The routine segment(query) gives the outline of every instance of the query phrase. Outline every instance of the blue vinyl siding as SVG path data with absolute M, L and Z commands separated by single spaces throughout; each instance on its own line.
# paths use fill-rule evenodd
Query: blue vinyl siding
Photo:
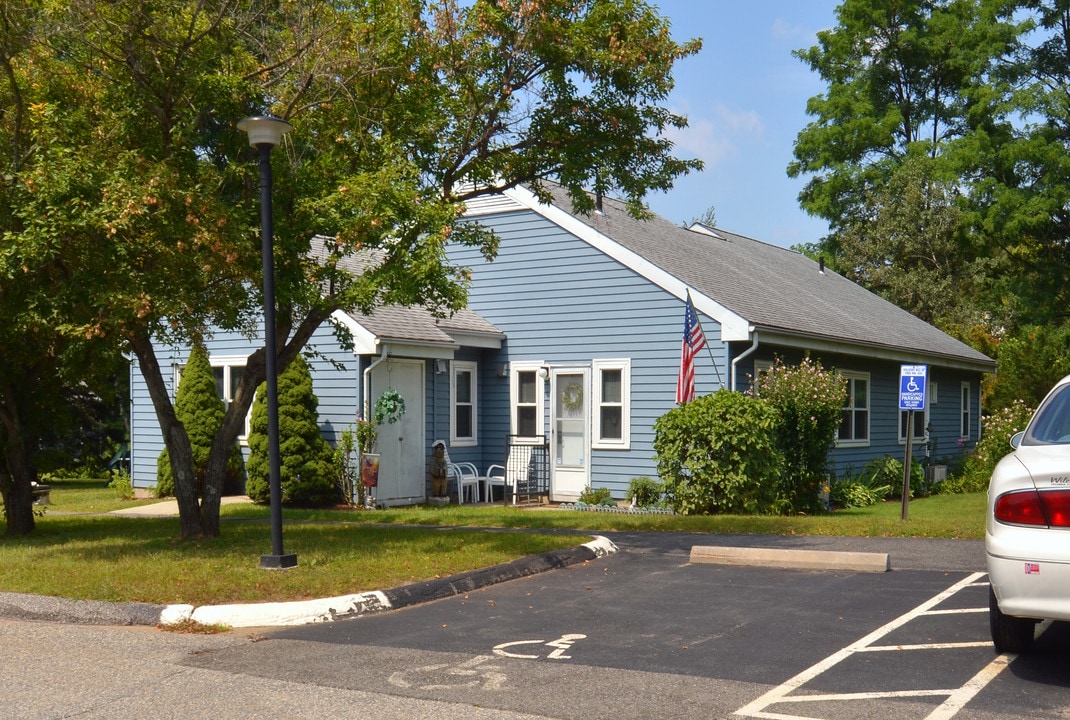
M 503 461 L 509 425 L 509 380 L 496 375 L 497 366 L 510 361 L 541 361 L 551 365 L 589 366 L 594 359 L 631 359 L 630 450 L 591 450 L 591 487 L 608 487 L 616 498 L 624 498 L 630 479 L 639 476 L 656 477 L 652 427 L 655 420 L 674 407 L 684 309 L 679 299 L 569 233 L 532 212 L 515 212 L 479 219 L 494 229 L 501 239 L 497 259 L 487 264 L 475 249 L 451 247 L 451 261 L 471 267 L 473 280 L 469 295 L 469 306 L 504 332 L 508 338 L 501 351 L 488 356 L 490 367 L 481 367 L 480 455 L 475 460 L 481 467 Z M 696 362 L 696 382 L 699 394 L 712 392 L 721 386 L 709 355 L 705 350 Z M 718 323 L 703 315 L 701 321 L 724 382 L 728 379 Z
M 354 355 L 340 348 L 329 325 L 325 325 L 315 332 L 306 352 L 313 379 L 313 388 L 318 400 L 320 425 L 325 438 L 333 444 L 340 432 L 352 425 L 360 405 L 358 360 Z M 131 374 L 131 465 L 132 481 L 135 488 L 150 488 L 156 484 L 157 458 L 164 448 L 162 433 L 145 383 L 135 360 Z M 262 343 L 257 337 L 252 341 L 238 333 L 218 332 L 205 342 L 210 358 L 247 356 Z M 189 349 L 169 346 L 157 348 L 157 355 L 173 402 L 177 369 L 186 363 Z
M 862 446 L 834 447 L 829 456 L 830 467 L 839 476 L 859 472 L 873 458 L 888 455 L 903 461 L 906 446 L 899 439 L 899 417 L 898 403 L 900 363 L 840 354 L 822 354 L 815 351 L 808 354 L 825 368 L 869 374 L 869 444 Z M 979 421 L 979 374 L 929 366 L 929 382 L 937 385 L 937 402 L 928 404 L 928 420 L 931 425 L 930 446 L 936 441 L 932 460 L 934 464 L 957 464 L 975 446 L 977 439 L 976 428 Z M 799 349 L 759 345 L 759 349 L 740 362 L 739 379 L 742 389 L 746 389 L 749 375 L 753 375 L 755 361 L 771 362 L 777 357 L 790 364 L 799 362 L 804 354 Z M 961 382 L 971 382 L 971 437 L 959 443 Z M 912 454 L 914 460 L 925 462 L 926 452 L 925 442 L 916 442 Z

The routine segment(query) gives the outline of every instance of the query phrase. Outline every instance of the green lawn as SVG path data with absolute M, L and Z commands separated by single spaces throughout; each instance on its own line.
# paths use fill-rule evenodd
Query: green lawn
M 738 533 L 983 538 L 985 499 L 984 494 L 940 496 L 912 501 L 908 521 L 901 521 L 899 502 L 809 517 L 780 517 L 635 515 L 504 507 L 449 506 L 378 510 L 284 511 L 284 550 L 298 554 L 298 568 L 279 572 L 259 569 L 259 556 L 271 551 L 267 508 L 250 504 L 224 506 L 222 536 L 209 541 L 180 541 L 177 518 L 131 518 L 99 514 L 147 501 L 119 501 L 102 481 L 54 481 L 51 504 L 38 519 L 35 534 L 25 538 L 0 537 L 0 590 L 87 599 L 202 604 L 270 601 L 322 597 L 393 587 L 508 561 L 522 556 L 578 545 L 597 532 L 618 531 Z M 501 528 L 551 530 L 556 532 L 500 532 Z

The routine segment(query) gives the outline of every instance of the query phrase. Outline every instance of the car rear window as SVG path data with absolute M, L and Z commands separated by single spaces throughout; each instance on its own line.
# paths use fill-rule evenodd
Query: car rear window
M 1035 415 L 1028 428 L 1022 444 L 1070 444 L 1070 384 L 1060 387 L 1047 398 Z

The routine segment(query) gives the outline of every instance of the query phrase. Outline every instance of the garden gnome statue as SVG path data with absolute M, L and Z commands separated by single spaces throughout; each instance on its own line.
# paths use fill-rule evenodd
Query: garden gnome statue
M 448 493 L 447 481 L 448 467 L 445 445 L 443 441 L 435 441 L 432 446 L 432 451 L 430 463 L 431 490 L 433 497 L 446 497 Z

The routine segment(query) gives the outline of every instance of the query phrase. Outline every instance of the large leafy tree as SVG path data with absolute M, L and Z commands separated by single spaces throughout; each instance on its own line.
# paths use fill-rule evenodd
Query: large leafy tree
M 1018 29 L 1009 19 L 1008 3 L 985 0 L 846 0 L 837 9 L 838 26 L 818 33 L 818 44 L 795 54 L 827 83 L 827 91 L 809 100 L 807 111 L 814 118 L 798 135 L 789 175 L 810 177 L 799 198 L 806 211 L 829 220 L 831 232 L 821 247 L 834 262 L 839 252 L 839 234 L 847 224 L 865 219 L 872 194 L 882 192 L 895 170 L 911 155 L 942 160 L 961 138 L 992 122 L 990 99 L 993 64 L 1013 47 Z
M 458 223 L 465 201 L 503 187 L 555 177 L 584 205 L 583 186 L 619 191 L 638 215 L 646 192 L 670 188 L 674 178 L 700 165 L 676 158 L 663 132 L 686 121 L 662 107 L 672 86 L 672 65 L 700 47 L 671 41 L 667 22 L 641 0 L 557 0 L 342 2 L 323 0 L 295 3 L 177 0 L 162 6 L 131 0 L 74 0 L 43 13 L 29 26 L 31 45 L 46 49 L 56 61 L 48 85 L 56 91 L 38 109 L 52 121 L 16 182 L 11 207 L 26 225 L 19 239 L 44 253 L 68 239 L 59 252 L 79 274 L 78 295 L 90 315 L 72 323 L 84 334 L 127 342 L 145 376 L 171 461 L 184 536 L 219 534 L 219 500 L 227 459 L 264 372 L 263 349 L 252 354 L 211 447 L 202 494 L 198 490 L 189 439 L 173 408 L 155 350 L 158 341 L 195 339 L 212 326 L 254 331 L 258 315 L 258 209 L 254 155 L 232 124 L 243 116 L 270 112 L 289 120 L 296 129 L 274 156 L 279 368 L 294 360 L 315 329 L 340 308 L 368 308 L 378 303 L 422 304 L 444 314 L 464 305 L 466 273 L 445 262 L 447 242 L 475 244 L 492 256 L 496 240 L 471 224 Z M 356 278 L 341 259 L 360 249 L 375 260 Z M 79 181 L 65 196 L 43 181 L 56 174 Z M 326 260 L 312 250 L 313 237 L 334 237 Z

